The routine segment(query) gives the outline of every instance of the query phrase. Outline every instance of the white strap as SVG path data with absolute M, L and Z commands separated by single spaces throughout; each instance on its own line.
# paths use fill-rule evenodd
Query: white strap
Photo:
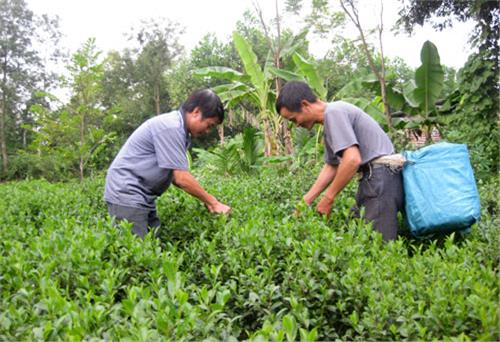
M 388 155 L 379 157 L 370 161 L 370 163 L 375 164 L 380 164 L 387 165 L 395 167 L 402 167 L 406 161 L 406 158 L 401 154 L 394 154 L 392 155 Z

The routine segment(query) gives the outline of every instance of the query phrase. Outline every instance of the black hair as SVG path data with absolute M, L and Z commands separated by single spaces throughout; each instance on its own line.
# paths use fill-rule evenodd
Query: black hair
M 301 112 L 301 104 L 303 100 L 313 103 L 317 101 L 317 97 L 307 83 L 300 81 L 290 81 L 285 84 L 280 91 L 276 101 L 276 109 L 277 113 L 280 113 L 280 110 L 284 107 L 292 112 Z
M 185 113 L 191 112 L 197 107 L 199 107 L 201 111 L 202 115 L 202 119 L 217 117 L 219 122 L 222 123 L 224 119 L 224 108 L 221 100 L 212 90 L 208 89 L 201 89 L 193 92 L 188 98 L 182 105 L 181 108 Z

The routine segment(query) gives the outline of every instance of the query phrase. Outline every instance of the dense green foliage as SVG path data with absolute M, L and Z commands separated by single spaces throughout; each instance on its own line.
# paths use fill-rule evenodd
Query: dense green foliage
M 482 178 L 499 172 L 499 137 L 498 124 L 499 102 L 499 76 L 494 67 L 495 62 L 488 59 L 488 53 L 478 53 L 471 56 L 459 74 L 459 86 L 456 92 L 450 95 L 448 101 L 450 114 L 446 136 L 449 140 L 468 144 L 471 151 L 471 159 L 477 175 Z
M 482 220 L 467 237 L 450 236 L 442 240 L 421 242 L 404 237 L 384 244 L 380 236 L 359 220 L 348 220 L 354 186 L 350 188 L 336 200 L 331 220 L 327 221 L 305 208 L 297 219 L 291 214 L 300 196 L 313 180 L 317 170 L 303 169 L 294 174 L 264 168 L 258 175 L 217 178 L 201 169 L 199 177 L 208 190 L 234 207 L 230 217 L 210 215 L 197 200 L 174 188 L 158 200 L 159 215 L 163 222 L 160 238 L 141 241 L 130 234 L 130 224 L 124 223 L 115 229 L 107 216 L 102 197 L 103 180 L 99 178 L 81 183 L 51 184 L 44 181 L 14 182 L 0 186 L 0 229 L 0 340 L 68 339 L 199 340 L 206 338 L 268 340 L 351 340 L 447 339 L 499 340 L 498 305 L 499 287 L 497 271 L 499 238 L 498 205 L 495 198 L 499 183 L 480 184 L 483 208 Z
M 436 28 L 440 30 L 453 26 L 454 20 L 463 21 L 472 20 L 475 24 L 475 29 L 469 34 L 472 45 L 479 48 L 478 53 L 473 53 L 458 74 L 458 89 L 447 97 L 447 105 L 444 109 L 450 114 L 444 135 L 450 140 L 468 144 L 471 151 L 472 163 L 478 176 L 483 177 L 498 173 L 499 161 L 499 140 L 498 129 L 499 97 L 499 57 L 500 9 L 497 1 L 478 0 L 466 1 L 447 0 L 425 1 L 412 0 L 402 2 L 398 24 L 410 33 L 416 25 L 422 25 L 426 22 L 430 22 Z

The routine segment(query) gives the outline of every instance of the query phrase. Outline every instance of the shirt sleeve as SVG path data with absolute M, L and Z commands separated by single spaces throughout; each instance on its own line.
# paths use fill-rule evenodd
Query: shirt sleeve
M 325 141 L 324 146 L 325 144 L 324 153 L 324 162 L 327 164 L 332 165 L 334 166 L 339 164 L 339 159 L 333 152 L 330 146 L 325 139 Z
M 337 111 L 327 119 L 332 120 L 328 126 L 329 131 L 324 133 L 330 134 L 330 137 L 332 146 L 333 154 L 339 157 L 342 155 L 342 151 L 351 146 L 356 145 L 360 146 L 349 117 L 348 113 L 344 111 Z
M 179 170 L 188 170 L 189 166 L 186 153 L 187 151 L 187 142 L 184 129 L 182 128 L 166 128 L 153 132 L 153 142 L 159 168 Z

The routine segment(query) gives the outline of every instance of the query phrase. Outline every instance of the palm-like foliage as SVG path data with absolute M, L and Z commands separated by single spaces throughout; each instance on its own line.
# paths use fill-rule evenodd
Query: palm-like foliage
M 274 104 L 275 94 L 272 89 L 273 77 L 269 70 L 273 65 L 272 58 L 268 57 L 263 68 L 258 64 L 257 58 L 250 45 L 239 33 L 235 32 L 233 35 L 234 44 L 243 63 L 245 74 L 229 68 L 215 66 L 199 69 L 194 72 L 195 76 L 202 77 L 216 77 L 230 82 L 216 87 L 214 89 L 229 108 L 245 101 L 249 102 L 257 108 L 258 112 L 257 116 L 265 133 L 266 147 L 266 152 L 271 154 L 276 150 L 277 141 L 276 137 L 282 118 L 274 111 Z
M 223 145 L 217 147 L 211 151 L 196 148 L 192 149 L 197 153 L 199 162 L 206 167 L 211 168 L 222 174 L 227 175 L 237 174 L 241 172 L 250 173 L 257 167 L 262 164 L 264 156 L 262 152 L 262 135 L 257 129 L 250 127 L 245 128 L 243 132 L 230 139 Z
M 251 46 L 239 33 L 235 32 L 233 38 L 235 45 L 244 67 L 244 73 L 229 68 L 216 66 L 199 69 L 194 72 L 195 77 L 214 77 L 226 80 L 229 82 L 213 88 L 229 108 L 246 101 L 256 107 L 258 111 L 257 117 L 265 134 L 265 149 L 267 155 L 271 155 L 278 151 L 280 142 L 279 136 L 280 128 L 283 119 L 276 113 L 274 104 L 276 98 L 276 94 L 273 88 L 274 82 L 277 77 L 287 80 L 294 80 L 298 79 L 307 81 L 316 92 L 320 98 L 326 98 L 326 89 L 323 84 L 323 80 L 316 71 L 315 66 L 296 52 L 298 46 L 292 36 L 283 46 L 287 47 L 281 50 L 281 58 L 291 54 L 295 66 L 295 70 L 276 69 L 270 52 L 263 67 L 258 64 L 257 57 Z
M 389 82 L 387 84 L 387 96 L 389 104 L 392 108 L 405 114 L 405 118 L 402 119 L 394 118 L 393 127 L 420 128 L 429 131 L 431 127 L 439 123 L 439 118 L 437 117 L 436 104 L 443 88 L 444 76 L 444 72 L 440 62 L 439 54 L 435 45 L 431 41 L 426 41 L 423 45 L 421 51 L 421 59 L 422 65 L 416 70 L 414 79 L 410 81 L 401 89 Z M 372 101 L 362 98 L 352 98 L 348 95 L 354 87 L 364 86 L 379 92 L 380 90 L 378 81 L 372 76 L 363 79 L 353 80 L 337 93 L 337 97 L 356 105 L 364 110 L 383 126 L 386 124 L 383 115 L 383 110 L 380 97 L 377 97 Z

